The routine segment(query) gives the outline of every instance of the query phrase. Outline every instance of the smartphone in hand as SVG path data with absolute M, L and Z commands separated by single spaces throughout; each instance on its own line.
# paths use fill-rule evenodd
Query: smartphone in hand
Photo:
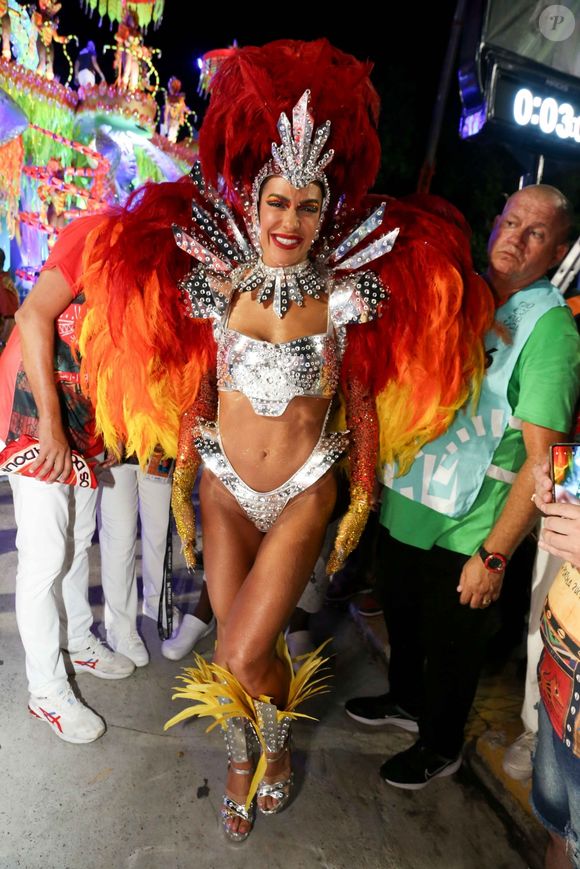
M 549 456 L 550 466 L 550 474 L 552 482 L 552 496 L 554 502 L 580 504 L 580 443 L 555 443 L 550 446 Z

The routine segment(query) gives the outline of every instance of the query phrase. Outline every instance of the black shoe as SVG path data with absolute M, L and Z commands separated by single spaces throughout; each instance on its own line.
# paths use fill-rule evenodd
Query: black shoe
M 353 698 L 345 703 L 345 713 L 357 722 L 372 726 L 381 726 L 392 725 L 413 733 L 418 732 L 418 718 L 408 713 L 395 703 L 388 694 L 372 697 Z
M 386 783 L 402 789 L 417 790 L 427 786 L 433 779 L 452 775 L 460 768 L 462 760 L 461 755 L 454 759 L 446 758 L 429 749 L 419 740 L 407 750 L 392 757 L 381 766 L 380 774 Z

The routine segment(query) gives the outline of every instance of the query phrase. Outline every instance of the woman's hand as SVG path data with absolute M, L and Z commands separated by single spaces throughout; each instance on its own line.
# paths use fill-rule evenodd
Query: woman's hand
M 344 565 L 348 557 L 357 546 L 367 521 L 372 505 L 378 494 L 375 471 L 378 452 L 378 422 L 374 400 L 354 377 L 345 391 L 347 425 L 351 440 L 349 453 L 350 467 L 350 505 L 340 522 L 333 549 L 327 564 L 327 574 L 338 572 Z
M 538 546 L 542 549 L 580 568 L 580 504 L 561 503 L 552 501 L 552 482 L 548 474 L 549 468 L 547 463 L 534 469 L 534 475 L 536 482 L 536 489 L 533 496 L 536 506 L 545 516 Z
M 186 565 L 189 571 L 194 571 L 196 564 L 196 554 L 195 545 L 193 541 L 182 541 L 182 551 Z
M 196 525 L 195 512 L 192 501 L 193 490 L 199 463 L 190 462 L 185 465 L 181 464 L 175 469 L 173 477 L 171 503 L 177 530 L 181 540 L 182 551 L 188 570 L 193 571 L 196 564 L 196 553 L 195 549 L 196 537 Z
M 176 464 L 173 476 L 171 503 L 177 530 L 181 540 L 182 550 L 187 568 L 193 572 L 196 564 L 196 519 L 192 499 L 193 490 L 198 470 L 201 464 L 201 460 L 194 443 L 198 419 L 215 420 L 217 413 L 217 389 L 215 381 L 215 371 L 211 370 L 204 375 L 194 403 L 181 417 Z

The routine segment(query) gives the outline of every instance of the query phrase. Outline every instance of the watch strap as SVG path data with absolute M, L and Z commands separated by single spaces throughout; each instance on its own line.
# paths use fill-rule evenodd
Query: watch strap
M 503 562 L 503 566 L 500 570 L 491 568 L 492 572 L 500 572 L 506 567 L 509 560 L 508 556 L 502 553 L 495 551 L 490 553 L 483 545 L 479 547 L 478 553 L 487 569 L 490 569 L 488 565 L 488 559 L 491 557 L 495 557 Z

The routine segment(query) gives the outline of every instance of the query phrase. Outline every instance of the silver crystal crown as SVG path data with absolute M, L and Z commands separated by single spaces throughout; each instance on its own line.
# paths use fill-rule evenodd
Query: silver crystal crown
M 274 162 L 279 168 L 281 175 L 296 188 L 300 189 L 315 181 L 322 181 L 326 190 L 327 186 L 324 170 L 333 158 L 334 152 L 331 148 L 321 156 L 322 151 L 329 137 L 331 124 L 328 120 L 314 131 L 314 121 L 310 109 L 310 91 L 306 90 L 292 110 L 292 125 L 285 113 L 281 113 L 277 126 L 281 141 L 281 145 L 272 144 L 272 154 Z

